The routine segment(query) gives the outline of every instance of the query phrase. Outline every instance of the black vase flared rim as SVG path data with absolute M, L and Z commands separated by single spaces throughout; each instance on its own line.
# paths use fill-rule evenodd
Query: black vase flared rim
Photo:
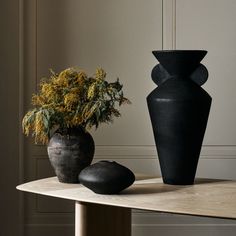
M 205 56 L 208 52 L 209 51 L 203 50 L 153 50 L 152 52 L 155 57 L 158 58 L 159 58 L 159 55 L 167 56 L 170 55 L 175 55 L 179 58 L 180 57 L 196 57 L 200 58 L 197 60 L 201 61 Z
M 186 49 L 172 49 L 170 50 L 155 50 L 151 51 L 154 53 L 155 52 L 160 53 L 164 52 L 167 53 L 171 53 L 175 52 L 180 53 L 191 53 L 200 52 L 204 53 L 202 52 L 206 53 L 209 51 L 205 50 L 197 49 L 199 50 L 188 49 L 190 50 Z
M 156 50 L 151 52 L 153 53 L 153 54 L 160 63 L 166 70 L 170 75 L 179 75 L 188 76 L 199 66 L 201 61 L 205 56 L 208 52 L 205 50 Z

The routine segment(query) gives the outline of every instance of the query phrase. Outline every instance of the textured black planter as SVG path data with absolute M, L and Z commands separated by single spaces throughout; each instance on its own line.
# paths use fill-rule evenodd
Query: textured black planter
M 173 50 L 171 51 L 153 51 L 154 55 L 160 63 L 153 68 L 152 75 L 152 79 L 159 86 L 147 96 L 147 101 L 150 115 L 158 154 L 162 175 L 164 183 L 171 184 L 182 185 L 193 184 L 194 180 L 203 139 L 206 127 L 212 99 L 200 86 L 207 80 L 208 76 L 207 69 L 199 62 L 203 59 L 207 52 L 202 50 Z
M 108 161 L 100 161 L 86 168 L 82 171 L 81 172 L 79 176 L 79 180 L 82 184 L 96 193 L 103 194 L 116 194 L 133 184 L 135 177 L 132 171 L 125 167 L 113 161 L 112 162 Z
M 78 183 L 78 176 L 81 171 L 91 163 L 94 155 L 95 145 L 92 136 L 87 132 L 86 132 L 81 127 L 76 129 L 69 129 L 64 133 L 56 132 L 51 138 L 47 149 L 50 161 L 60 182 L 69 183 Z

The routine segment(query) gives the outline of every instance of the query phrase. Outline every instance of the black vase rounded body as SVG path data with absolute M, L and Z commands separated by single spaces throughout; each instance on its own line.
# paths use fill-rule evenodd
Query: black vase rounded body
M 208 74 L 207 70 L 200 62 L 207 52 L 202 50 L 175 50 L 173 51 L 153 51 L 153 53 L 160 63 L 153 68 L 152 75 L 152 79 L 159 86 L 147 96 L 147 101 L 151 120 L 161 169 L 163 182 L 168 184 L 185 185 L 194 183 L 195 176 L 199 157 L 206 127 L 212 99 L 207 92 L 203 90 L 200 86 L 207 80 Z
M 86 167 L 91 164 L 94 154 L 95 148 L 94 141 L 91 135 L 82 128 L 78 127 L 79 128 L 67 129 L 66 131 L 54 133 L 50 140 L 47 148 L 49 159 L 51 164 L 54 169 L 59 181 L 66 183 L 78 183 L 78 176 L 81 171 Z
M 96 193 L 101 194 L 116 194 L 133 184 L 135 177 L 132 171 L 126 167 L 117 163 L 113 161 L 112 162 L 108 161 L 100 161 L 86 168 L 82 171 L 81 172 L 79 176 L 79 180 L 82 184 L 90 189 Z

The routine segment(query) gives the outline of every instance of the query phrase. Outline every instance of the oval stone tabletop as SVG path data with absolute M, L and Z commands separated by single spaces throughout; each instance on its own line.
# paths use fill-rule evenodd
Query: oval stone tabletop
M 129 208 L 181 214 L 185 214 L 199 216 L 217 217 L 221 218 L 236 219 L 236 181 L 224 180 L 202 179 L 198 179 L 195 181 L 195 185 L 178 186 L 163 184 L 161 178 L 153 178 L 135 181 L 133 185 L 119 194 L 117 195 L 102 195 L 93 193 L 92 191 L 79 184 L 64 184 L 59 182 L 56 177 L 51 177 L 34 181 L 17 186 L 18 191 L 19 190 L 44 195 L 60 198 L 74 200 L 74 201 L 92 203 Z

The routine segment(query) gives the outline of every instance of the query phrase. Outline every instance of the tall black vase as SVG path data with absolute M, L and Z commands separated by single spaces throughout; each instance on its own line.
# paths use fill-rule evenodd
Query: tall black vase
M 208 70 L 199 62 L 203 59 L 207 52 L 202 50 L 172 50 L 170 51 L 153 51 L 154 55 L 160 63 L 153 68 L 152 73 L 152 79 L 159 86 L 148 95 L 147 100 L 151 120 L 159 159 L 163 180 L 163 182 L 167 184 L 184 185 L 193 184 L 195 177 L 198 162 L 211 104 L 211 98 L 208 93 L 200 87 L 208 79 Z

